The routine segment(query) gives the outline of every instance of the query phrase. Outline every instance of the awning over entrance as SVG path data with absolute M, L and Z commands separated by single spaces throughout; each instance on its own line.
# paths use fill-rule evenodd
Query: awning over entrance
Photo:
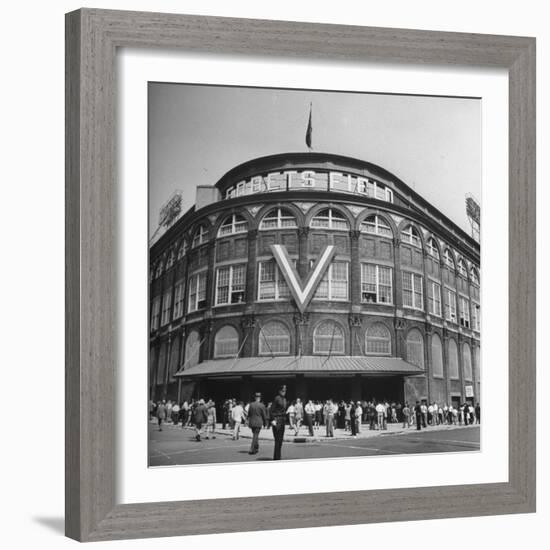
M 422 368 L 407 362 L 400 358 L 394 357 L 364 356 L 333 356 L 329 357 L 317 356 L 284 356 L 282 357 L 253 357 L 209 360 L 179 372 L 175 376 L 186 378 L 191 378 L 218 375 L 302 374 L 307 373 L 312 374 L 316 373 L 323 374 L 331 373 L 338 374 L 350 373 L 357 374 L 391 374 L 412 375 L 424 373 Z

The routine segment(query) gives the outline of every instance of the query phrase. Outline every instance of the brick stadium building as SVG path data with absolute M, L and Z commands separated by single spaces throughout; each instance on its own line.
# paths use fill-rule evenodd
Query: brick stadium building
M 153 399 L 167 398 L 180 400 L 201 396 L 221 400 L 231 396 L 249 399 L 253 391 L 263 391 L 268 401 L 281 381 L 287 384 L 290 398 L 383 399 L 414 402 L 418 399 L 446 403 L 479 400 L 480 291 L 479 244 L 401 180 L 377 165 L 344 156 L 308 152 L 280 154 L 251 160 L 230 170 L 213 187 L 197 187 L 196 204 L 175 222 L 150 248 L 150 394 Z

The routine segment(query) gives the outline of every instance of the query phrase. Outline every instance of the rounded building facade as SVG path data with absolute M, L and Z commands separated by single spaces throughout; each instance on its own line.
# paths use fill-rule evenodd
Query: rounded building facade
M 197 187 L 196 205 L 175 222 L 150 248 L 150 394 L 153 399 L 165 398 L 180 401 L 193 397 L 207 397 L 219 402 L 229 397 L 248 399 L 257 390 L 270 398 L 278 384 L 287 383 L 289 398 L 316 399 L 386 399 L 397 402 L 424 400 L 441 404 L 480 400 L 480 295 L 479 244 L 401 180 L 377 165 L 343 156 L 308 152 L 280 154 L 252 160 L 230 170 L 213 187 Z

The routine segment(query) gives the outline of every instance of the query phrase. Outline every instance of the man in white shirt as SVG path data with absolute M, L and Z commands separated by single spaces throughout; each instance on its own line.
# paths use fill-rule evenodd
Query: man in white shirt
M 378 430 L 382 430 L 385 429 L 385 421 L 386 409 L 384 405 L 381 402 L 376 405 L 376 409 L 378 422 Z
M 233 435 L 232 440 L 238 440 L 239 438 L 240 428 L 245 418 L 245 414 L 242 401 L 239 401 L 233 408 L 231 412 L 232 418 L 234 424 Z
M 363 410 L 360 401 L 357 401 L 357 403 L 355 411 L 356 433 L 359 434 L 361 426 L 363 414 Z
M 305 421 L 309 431 L 309 435 L 312 436 L 314 435 L 313 429 L 313 425 L 315 414 L 315 406 L 310 399 L 305 406 Z

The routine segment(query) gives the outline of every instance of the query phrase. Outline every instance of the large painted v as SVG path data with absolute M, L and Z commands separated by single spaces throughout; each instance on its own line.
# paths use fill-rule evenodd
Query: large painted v
M 288 255 L 286 248 L 281 245 L 271 245 L 271 250 L 280 269 L 301 313 L 304 313 L 318 285 L 330 264 L 335 253 L 335 246 L 330 245 L 325 248 L 310 272 L 304 285 Z

